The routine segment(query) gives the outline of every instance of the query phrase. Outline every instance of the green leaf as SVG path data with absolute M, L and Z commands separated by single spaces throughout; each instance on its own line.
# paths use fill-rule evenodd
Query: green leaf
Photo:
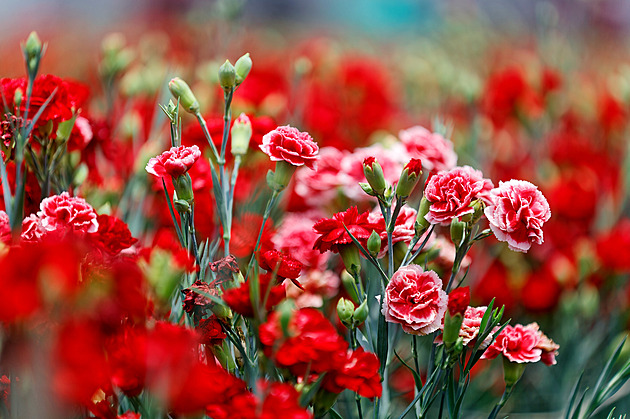
M 421 378 L 418 372 L 410 366 L 400 357 L 396 351 L 397 350 L 393 350 L 394 354 L 401 364 L 408 369 L 412 373 L 416 387 L 417 389 L 421 389 L 423 385 L 422 382 Z

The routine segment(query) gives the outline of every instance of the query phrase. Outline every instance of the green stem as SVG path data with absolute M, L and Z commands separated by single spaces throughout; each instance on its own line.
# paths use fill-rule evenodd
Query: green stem
M 273 190 L 272 194 L 268 202 L 264 213 L 262 222 L 257 239 L 256 244 L 249 262 L 248 265 L 245 277 L 246 282 L 249 274 L 254 262 L 256 253 L 258 252 L 261 240 L 266 222 L 270 215 L 272 209 L 280 193 L 279 191 Z
M 488 419 L 495 419 L 501 409 L 505 404 L 511 395 L 512 391 L 513 391 L 514 385 L 510 385 L 512 386 L 506 386 L 506 387 L 501 398 L 492 411 L 489 416 Z

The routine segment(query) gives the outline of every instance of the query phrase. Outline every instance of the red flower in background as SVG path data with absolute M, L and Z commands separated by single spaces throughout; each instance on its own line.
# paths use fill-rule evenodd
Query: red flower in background
M 237 288 L 233 288 L 225 289 L 222 298 L 232 310 L 246 317 L 254 317 L 254 307 L 251 298 L 251 293 L 250 289 L 251 283 L 251 278 L 247 282 L 243 283 Z M 281 302 L 286 296 L 284 285 L 275 285 L 271 282 L 272 278 L 271 273 L 259 275 L 259 298 L 260 306 L 266 300 L 265 309 L 268 311 Z
M 459 314 L 463 316 L 467 309 L 470 302 L 470 291 L 469 287 L 460 287 L 452 290 L 448 296 L 448 300 L 447 307 L 450 315 L 453 316 Z
M 380 397 L 382 393 L 382 389 L 381 378 L 379 374 L 380 363 L 375 354 L 364 351 L 360 346 L 357 350 L 346 352 L 344 362 L 340 363 L 340 367 L 328 372 L 322 383 L 323 388 L 334 393 L 341 393 L 344 389 L 348 389 L 357 393 L 363 397 L 369 398 Z
M 415 157 L 421 159 L 425 168 L 429 171 L 451 170 L 457 165 L 457 155 L 454 150 L 452 142 L 438 133 L 433 133 L 421 126 L 415 126 L 399 132 L 399 137 L 411 157 Z
M 596 245 L 597 255 L 600 260 L 603 267 L 609 269 L 619 272 L 626 272 L 630 271 L 630 219 L 624 217 L 608 232 L 599 236 L 596 241 Z
M 113 216 L 104 214 L 97 217 L 98 231 L 94 234 L 87 235 L 89 241 L 98 248 L 111 255 L 115 255 L 135 244 L 138 240 L 132 236 L 127 225 L 119 219 Z
M 335 253 L 339 253 L 339 246 L 353 243 L 350 235 L 346 232 L 345 227 L 365 248 L 367 245 L 367 240 L 373 230 L 380 234 L 384 227 L 384 222 L 380 223 L 370 220 L 370 215 L 367 211 L 363 213 L 359 214 L 356 205 L 344 211 L 334 214 L 333 219 L 322 219 L 315 223 L 313 228 L 319 235 L 313 247 L 323 253 L 327 251 L 331 251 Z

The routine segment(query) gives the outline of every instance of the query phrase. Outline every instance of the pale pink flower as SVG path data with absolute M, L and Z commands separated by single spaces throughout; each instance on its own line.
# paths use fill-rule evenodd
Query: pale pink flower
M 95 233 L 98 229 L 97 215 L 92 207 L 83 198 L 77 197 L 71 197 L 66 191 L 61 194 L 49 197 L 44 199 L 40 205 L 40 210 L 37 214 L 41 222 L 42 228 L 47 231 L 57 231 L 61 230 L 82 233 Z
M 295 300 L 295 304 L 297 308 L 314 307 L 318 308 L 323 307 L 325 300 L 332 298 L 338 293 L 340 284 L 340 278 L 335 272 L 327 270 L 323 271 L 319 270 L 311 270 L 298 279 L 304 290 L 301 290 L 291 282 L 287 283 L 286 289 L 287 297 Z
M 500 182 L 499 187 L 492 190 L 493 204 L 485 208 L 485 214 L 490 223 L 490 227 L 498 240 L 507 242 L 510 249 L 515 251 L 526 252 L 530 249 L 532 243 L 543 244 L 543 235 L 542 226 L 551 216 L 550 208 L 546 199 L 536 186 L 526 181 L 516 180 L 511 180 L 507 182 Z
M 272 239 L 275 248 L 279 249 L 289 254 L 303 264 L 306 269 L 314 269 L 323 268 L 330 257 L 330 253 L 322 253 L 312 248 L 319 235 L 313 230 L 313 225 L 325 215 L 318 211 L 310 211 L 305 213 L 289 213 L 285 216 L 281 225 Z
M 196 145 L 189 147 L 183 145 L 178 147 L 174 147 L 158 156 L 150 159 L 146 167 L 147 172 L 157 177 L 162 177 L 168 175 L 176 178 L 186 173 L 191 168 L 201 155 L 200 148 Z
M 336 197 L 338 192 L 337 188 L 341 186 L 340 171 L 340 163 L 345 153 L 333 147 L 325 147 L 320 150 L 319 154 L 320 158 L 316 171 L 309 170 L 305 167 L 298 168 L 295 173 L 295 193 L 302 198 L 308 206 L 320 208 L 329 205 Z
M 301 132 L 297 129 L 288 125 L 286 126 L 281 126 L 264 135 L 260 147 L 261 150 L 270 157 L 271 161 L 286 161 L 295 166 L 305 166 L 316 170 L 319 148 L 310 135 L 306 132 Z
M 477 199 L 487 185 L 486 181 L 481 177 L 477 176 L 477 171 L 469 167 L 458 167 L 449 171 L 441 171 L 430 178 L 425 189 L 425 196 L 431 204 L 429 212 L 424 218 L 432 224 L 439 224 L 446 225 L 450 224 L 453 218 L 473 213 L 474 209 L 469 205 L 476 199 Z
M 523 363 L 531 363 L 540 361 L 543 351 L 538 347 L 540 340 L 537 327 L 532 327 L 531 325 L 525 326 L 518 324 L 514 326 L 507 325 L 497 337 L 494 343 L 488 347 L 482 356 L 482 359 L 493 359 L 500 354 L 506 357 L 510 362 Z
M 442 288 L 442 281 L 434 271 L 424 271 L 419 265 L 409 265 L 399 269 L 395 272 L 387 286 L 383 303 L 382 312 L 388 322 L 401 324 L 404 331 L 411 334 L 424 335 L 431 333 L 439 329 L 447 307 L 448 296 Z
M 11 230 L 10 221 L 8 215 L 5 211 L 0 210 L 0 243 L 10 244 L 11 240 Z
M 456 248 L 452 242 L 448 239 L 443 236 L 438 236 L 433 240 L 431 240 L 433 250 L 438 249 L 439 253 L 435 261 L 438 264 L 442 267 L 449 269 L 453 266 L 454 259 L 456 255 Z M 469 255 L 466 255 L 461 262 L 460 267 L 464 269 L 468 267 L 471 263 L 471 259 Z
M 433 133 L 421 126 L 415 126 L 399 132 L 399 137 L 411 157 L 420 158 L 424 167 L 429 171 L 449 170 L 455 167 L 457 163 L 457 155 L 454 151 L 452 142 L 438 133 Z

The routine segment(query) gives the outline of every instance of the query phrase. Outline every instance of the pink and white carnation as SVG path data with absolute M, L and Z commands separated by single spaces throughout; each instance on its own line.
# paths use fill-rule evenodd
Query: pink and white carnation
M 305 266 L 306 269 L 322 269 L 325 265 L 330 257 L 330 253 L 322 253 L 312 248 L 319 235 L 313 229 L 313 224 L 324 217 L 323 213 L 314 210 L 304 213 L 289 213 L 285 216 L 281 225 L 272 239 L 275 248 L 279 249 L 291 255 Z
M 295 173 L 295 193 L 302 198 L 307 205 L 320 208 L 329 205 L 336 197 L 338 192 L 337 190 L 342 184 L 340 176 L 340 162 L 343 158 L 345 153 L 333 147 L 323 147 L 319 153 L 320 158 L 316 171 L 309 170 L 305 167 L 298 168 Z
M 419 265 L 408 265 L 399 269 L 395 272 L 386 288 L 382 308 L 382 312 L 388 322 L 401 324 L 404 331 L 411 334 L 420 335 L 429 334 L 439 329 L 447 307 L 448 296 L 442 288 L 443 284 L 439 276 L 433 271 L 425 271 Z
M 482 356 L 482 359 L 495 359 L 500 353 L 511 362 L 522 363 L 531 363 L 540 361 L 542 356 L 543 351 L 539 346 L 540 339 L 537 324 L 534 328 L 532 325 L 525 326 L 518 324 L 514 326 L 507 325 L 496 338 L 495 342 L 488 347 Z
M 0 210 L 0 243 L 10 244 L 11 240 L 11 230 L 10 221 L 8 215 L 4 210 Z
M 544 334 L 539 328 L 538 324 L 534 322 L 527 326 L 534 329 L 537 331 L 539 340 L 536 348 L 542 349 L 541 361 L 548 366 L 555 365 L 556 361 L 555 356 L 558 355 L 558 350 L 560 346 Z
M 457 163 L 457 155 L 454 150 L 453 143 L 438 133 L 433 133 L 421 126 L 415 126 L 399 132 L 399 138 L 404 145 L 410 157 L 416 158 L 420 158 L 425 169 L 429 171 L 434 171 L 449 170 L 455 167 Z
M 173 147 L 160 155 L 150 159 L 146 167 L 147 172 L 157 177 L 162 177 L 168 175 L 176 178 L 188 172 L 201 155 L 200 148 L 196 145 L 189 147 L 183 145 L 178 147 Z
M 311 270 L 298 279 L 304 290 L 300 289 L 291 282 L 287 282 L 286 289 L 287 298 L 291 298 L 295 300 L 295 304 L 297 308 L 314 307 L 318 308 L 323 307 L 325 300 L 332 298 L 338 293 L 341 280 L 335 272 L 328 270 Z
M 499 187 L 492 190 L 493 203 L 484 209 L 485 215 L 489 222 L 491 229 L 498 240 L 506 242 L 511 250 L 522 252 L 527 252 L 530 248 L 532 243 L 543 244 L 543 236 L 542 225 L 550 219 L 551 213 L 549 205 L 546 199 L 536 186 L 526 181 L 518 180 L 511 180 L 507 182 L 500 182 Z
M 30 216 L 25 218 L 22 222 L 22 226 L 21 239 L 22 242 L 32 243 L 41 241 L 43 237 L 48 233 L 42 226 L 40 218 L 35 214 L 31 214 Z
M 479 334 L 481 322 L 487 308 L 486 306 L 478 307 L 469 307 L 466 310 L 463 319 L 462 325 L 459 334 L 463 341 L 463 345 L 467 346 L 470 344 L 474 345 Z M 484 349 L 489 346 L 492 340 L 492 334 L 491 332 L 481 344 L 479 348 Z
M 405 164 L 407 163 L 408 159 L 406 159 L 407 153 L 399 147 L 394 146 L 387 148 L 378 143 L 371 146 L 362 148 L 357 148 L 351 153 L 346 154 L 339 164 L 340 168 L 339 179 L 345 196 L 354 201 L 365 201 L 371 199 L 359 186 L 359 182 L 366 182 L 363 166 L 363 162 L 366 158 L 376 156 L 381 167 L 386 181 L 391 184 L 395 184 L 398 180 Z
M 449 171 L 441 171 L 430 178 L 425 189 L 425 196 L 431 204 L 429 211 L 424 218 L 432 224 L 439 224 L 446 225 L 450 224 L 453 218 L 473 213 L 474 209 L 470 205 L 475 199 L 480 198 L 488 184 L 483 177 L 478 176 L 479 172 L 467 166 L 463 167 L 458 167 Z
M 461 168 L 465 170 L 470 174 L 471 179 L 475 181 L 482 181 L 483 185 L 482 189 L 478 192 L 476 197 L 481 200 L 487 205 L 491 205 L 493 201 L 492 193 L 491 192 L 494 187 L 493 182 L 489 179 L 483 177 L 483 173 L 479 170 L 478 170 L 466 165 Z
M 40 210 L 36 215 L 40 219 L 42 230 L 51 231 L 70 231 L 76 233 L 95 233 L 98 229 L 97 215 L 93 208 L 83 198 L 77 197 L 71 197 L 66 191 L 61 194 L 49 197 L 44 199 L 40 205 Z
M 319 148 L 310 135 L 306 132 L 302 132 L 295 128 L 287 125 L 288 126 L 281 126 L 264 135 L 260 147 L 261 150 L 270 157 L 271 161 L 285 161 L 295 166 L 305 166 L 315 170 L 317 164 Z

